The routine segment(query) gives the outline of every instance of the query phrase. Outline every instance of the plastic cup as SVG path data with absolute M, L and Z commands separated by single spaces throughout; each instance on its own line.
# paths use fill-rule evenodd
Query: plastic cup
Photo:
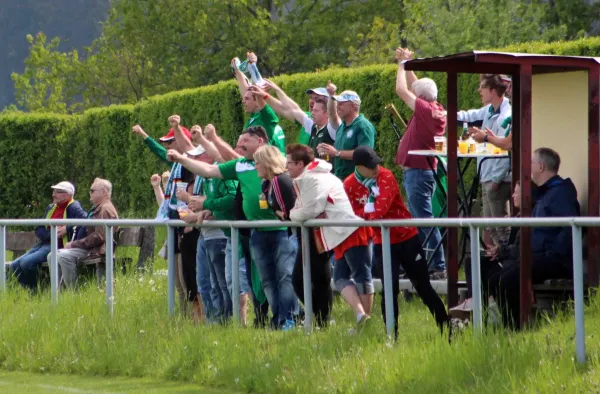
M 459 141 L 458 144 L 458 150 L 460 154 L 468 154 L 469 148 L 469 143 L 466 141 Z
M 434 139 L 435 145 L 435 149 L 437 152 L 441 152 L 445 151 L 446 145 L 446 137 L 440 136 L 435 136 Z

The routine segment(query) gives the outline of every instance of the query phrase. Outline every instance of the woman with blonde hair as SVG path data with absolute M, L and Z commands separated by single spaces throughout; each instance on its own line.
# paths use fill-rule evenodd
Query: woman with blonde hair
M 263 179 L 262 188 L 262 193 L 259 200 L 260 209 L 272 209 L 281 220 L 289 220 L 289 213 L 294 206 L 296 198 L 292 180 L 287 173 L 286 164 L 286 159 L 276 146 L 264 145 L 255 152 L 253 156 L 258 176 Z M 282 311 L 286 316 L 286 321 L 282 328 L 285 332 L 295 327 L 295 316 L 298 312 L 298 301 L 294 294 L 291 278 L 298 246 L 296 234 L 289 229 L 288 233 L 289 243 L 294 249 L 290 255 L 290 259 L 286 259 L 284 263 L 285 267 L 271 267 L 273 272 L 264 272 L 260 270 L 262 285 L 274 283 L 278 284 L 277 294 L 292 294 L 294 299 L 293 310 Z M 270 301 L 274 316 L 279 309 L 280 305 L 275 305 Z

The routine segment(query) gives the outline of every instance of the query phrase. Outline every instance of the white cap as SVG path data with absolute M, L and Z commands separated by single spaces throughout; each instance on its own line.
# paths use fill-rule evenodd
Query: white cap
M 193 156 L 199 156 L 205 153 L 205 150 L 203 146 L 202 145 L 198 145 L 197 147 L 186 152 L 188 155 Z
M 73 184 L 69 182 L 65 181 L 64 181 L 50 187 L 53 189 L 60 190 L 66 192 L 72 196 L 75 194 L 75 188 Z

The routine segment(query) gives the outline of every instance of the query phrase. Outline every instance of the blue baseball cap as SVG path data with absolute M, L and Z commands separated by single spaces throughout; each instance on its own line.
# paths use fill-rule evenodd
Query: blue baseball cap
M 333 99 L 339 102 L 352 102 L 359 105 L 361 104 L 361 100 L 359 96 L 356 92 L 352 91 L 345 91 L 340 94 L 341 95 L 333 96 L 332 97 Z

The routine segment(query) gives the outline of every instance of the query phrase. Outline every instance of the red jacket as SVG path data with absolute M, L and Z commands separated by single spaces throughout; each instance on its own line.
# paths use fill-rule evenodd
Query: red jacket
M 349 198 L 351 204 L 356 215 L 367 220 L 386 219 L 410 219 L 412 218 L 403 201 L 398 184 L 393 174 L 386 168 L 381 167 L 377 179 L 377 184 L 380 194 L 375 200 L 375 212 L 371 213 L 364 213 L 364 207 L 368 200 L 369 190 L 359 182 L 353 174 L 346 178 L 344 183 L 344 187 Z M 418 231 L 416 227 L 392 227 L 390 230 L 390 240 L 392 244 L 403 242 L 417 235 Z M 374 231 L 374 244 L 382 244 L 381 231 L 379 227 L 373 227 Z

